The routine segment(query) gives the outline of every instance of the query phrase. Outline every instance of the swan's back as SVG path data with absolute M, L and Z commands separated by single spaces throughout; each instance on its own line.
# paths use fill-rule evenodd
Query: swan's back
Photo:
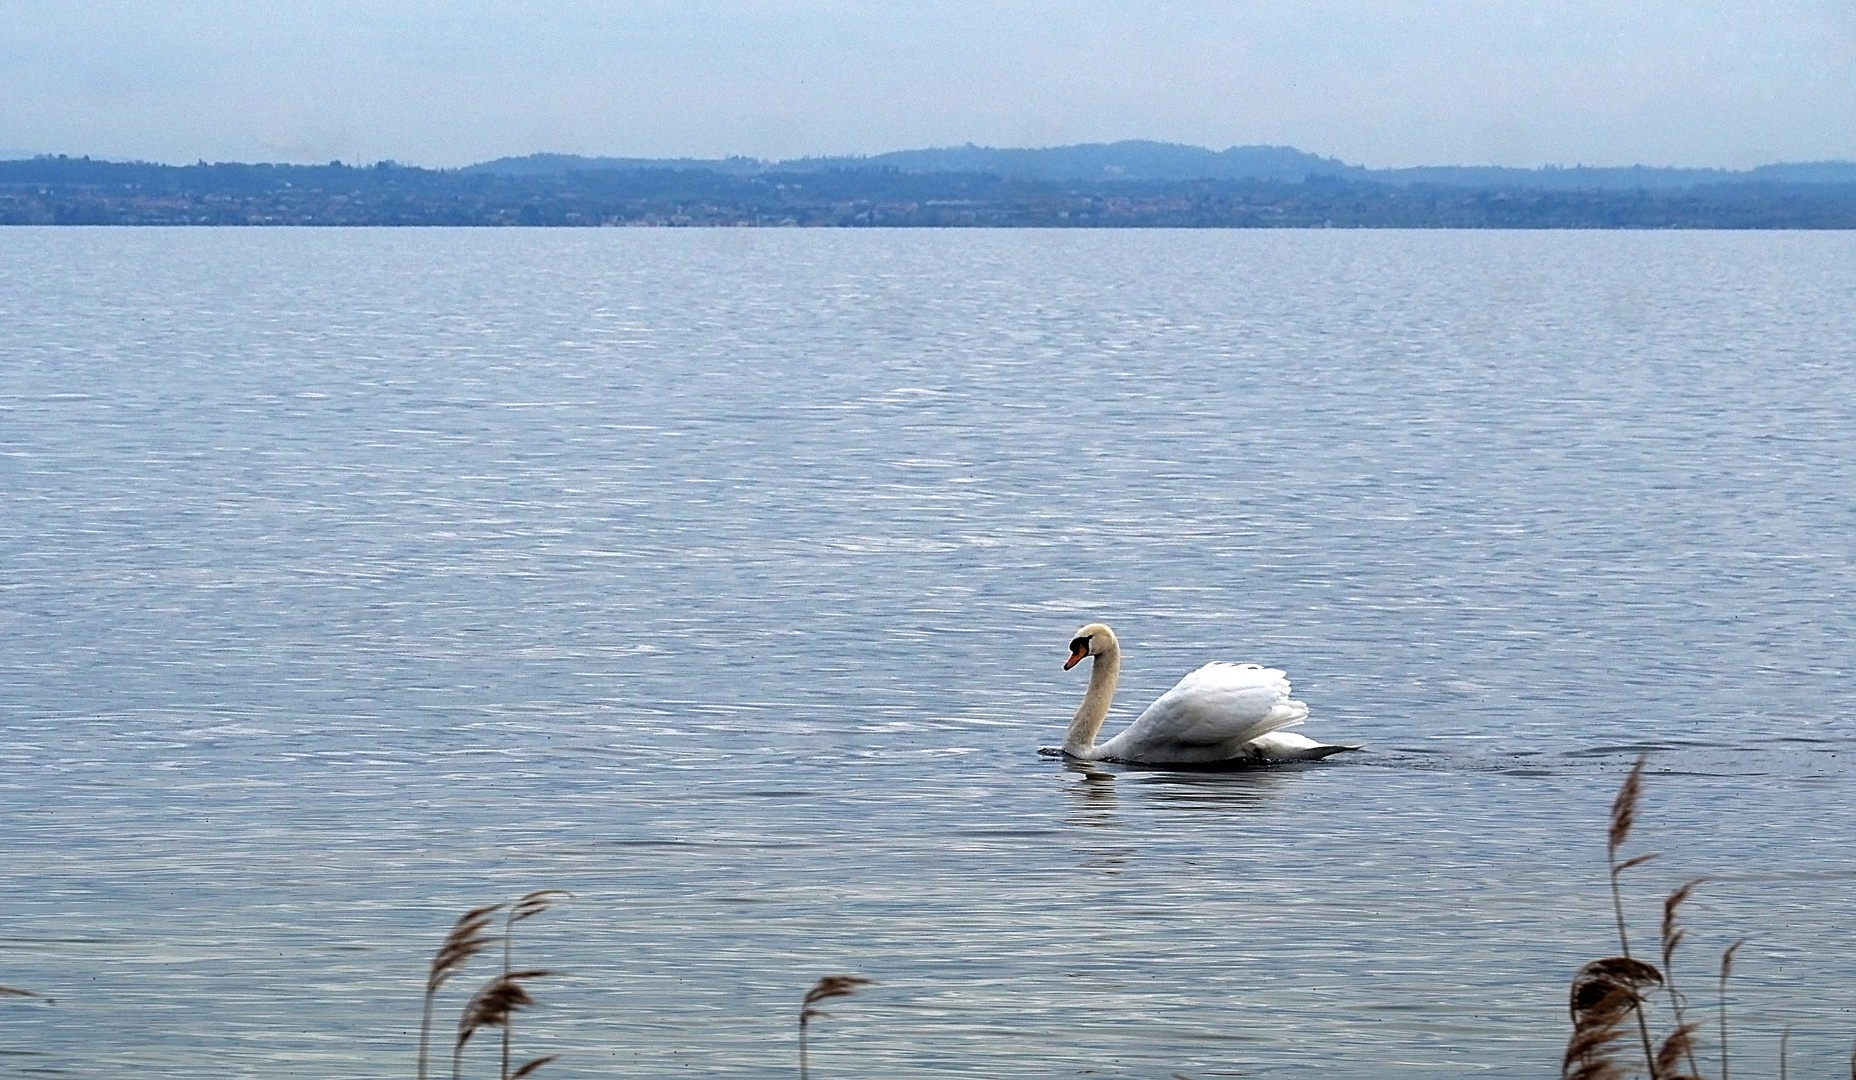
M 1309 713 L 1307 705 L 1290 697 L 1291 685 L 1284 671 L 1251 664 L 1210 663 L 1192 672 L 1153 703 L 1127 729 L 1100 747 L 1103 756 L 1127 761 L 1189 763 L 1219 761 L 1242 755 L 1242 745 L 1265 735 L 1300 723 Z

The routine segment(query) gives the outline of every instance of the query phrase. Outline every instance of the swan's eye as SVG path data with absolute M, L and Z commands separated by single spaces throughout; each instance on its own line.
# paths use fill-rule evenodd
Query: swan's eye
M 1069 646 L 1072 652 L 1086 652 L 1091 639 L 1087 637 L 1079 637 L 1072 640 Z

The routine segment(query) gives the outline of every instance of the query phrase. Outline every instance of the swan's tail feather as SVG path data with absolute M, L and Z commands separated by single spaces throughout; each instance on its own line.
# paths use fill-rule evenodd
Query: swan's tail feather
M 1309 714 L 1309 707 L 1303 702 L 1291 698 L 1275 703 L 1267 716 L 1258 721 L 1232 742 L 1245 743 L 1274 732 L 1301 725 Z

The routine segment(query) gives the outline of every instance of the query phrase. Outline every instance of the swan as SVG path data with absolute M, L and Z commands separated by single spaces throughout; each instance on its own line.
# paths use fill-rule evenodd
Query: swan
M 1068 758 L 1154 765 L 1258 765 L 1317 760 L 1361 746 L 1324 745 L 1280 729 L 1300 724 L 1310 711 L 1305 703 L 1290 698 L 1290 684 L 1283 671 L 1254 664 L 1209 663 L 1190 673 L 1148 707 L 1124 731 L 1098 746 L 1094 741 L 1107 716 L 1118 681 L 1121 656 L 1119 642 L 1109 625 L 1092 623 L 1079 628 L 1070 643 L 1071 655 L 1063 667 L 1068 671 L 1087 657 L 1094 658 L 1087 692 L 1070 725 L 1062 751 Z

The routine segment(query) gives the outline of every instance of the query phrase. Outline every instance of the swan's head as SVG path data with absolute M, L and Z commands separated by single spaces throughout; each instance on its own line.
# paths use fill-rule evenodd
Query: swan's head
M 1071 655 L 1064 665 L 1065 671 L 1070 669 L 1087 657 L 1103 655 L 1118 650 L 1118 642 L 1112 630 L 1106 624 L 1092 623 L 1079 628 L 1070 643 Z

